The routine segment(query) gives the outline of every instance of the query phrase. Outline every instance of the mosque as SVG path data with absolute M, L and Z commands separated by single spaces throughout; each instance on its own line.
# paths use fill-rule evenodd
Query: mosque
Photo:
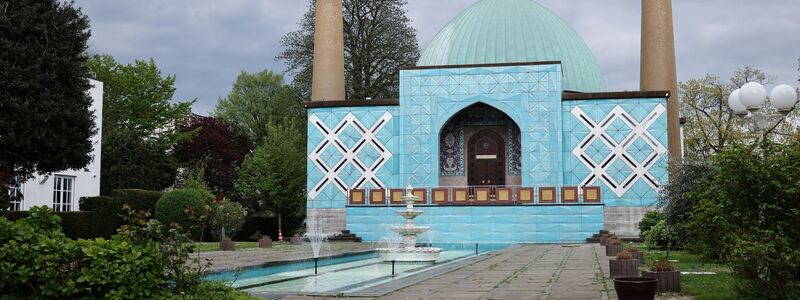
M 636 224 L 645 212 L 654 208 L 659 189 L 668 179 L 668 158 L 682 153 L 677 109 L 674 43 L 670 0 L 642 0 L 641 91 L 608 92 L 594 55 L 579 35 L 556 14 L 533 0 L 482 0 L 466 9 L 445 25 L 428 45 L 416 65 L 400 69 L 400 99 L 345 99 L 341 0 L 317 0 L 312 99 L 306 105 L 308 117 L 307 206 L 309 218 L 317 218 L 330 232 L 348 230 L 368 241 L 377 241 L 391 234 L 389 226 L 403 222 L 396 214 L 404 187 L 411 184 L 423 214 L 415 223 L 432 227 L 427 239 L 443 243 L 539 243 L 580 242 L 604 228 L 625 236 L 638 234 Z

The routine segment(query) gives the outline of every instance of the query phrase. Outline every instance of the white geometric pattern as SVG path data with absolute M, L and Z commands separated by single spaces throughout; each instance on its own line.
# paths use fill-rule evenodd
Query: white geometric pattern
M 653 124 L 665 111 L 665 107 L 659 104 L 651 111 L 640 124 L 618 104 L 598 125 L 582 110 L 576 106 L 570 112 L 583 124 L 590 129 L 590 133 L 572 150 L 573 154 L 592 171 L 581 183 L 580 186 L 591 185 L 600 178 L 620 198 L 641 178 L 654 189 L 659 188 L 659 183 L 649 171 L 667 150 L 648 130 Z M 643 140 L 652 151 L 642 162 L 637 161 L 628 150 L 638 138 Z M 586 151 L 597 140 L 601 141 L 611 152 L 597 163 Z M 608 129 L 617 120 L 622 121 L 630 130 L 618 131 L 627 133 L 620 143 L 613 138 Z M 614 175 L 626 174 L 618 171 L 613 175 L 610 168 L 618 160 L 622 161 L 631 171 L 621 182 L 614 180 Z
M 332 182 L 345 196 L 350 188 L 359 188 L 368 182 L 372 182 L 376 187 L 385 188 L 385 184 L 375 175 L 388 161 L 392 155 L 376 136 L 379 131 L 385 127 L 392 118 L 390 112 L 385 112 L 368 130 L 352 113 L 348 113 L 331 131 L 315 113 L 309 117 L 309 122 L 323 134 L 324 138 L 307 157 L 325 175 L 308 193 L 310 199 L 314 199 Z M 349 165 L 354 166 L 361 175 L 353 184 L 347 185 L 339 174 Z M 368 145 L 372 146 L 379 156 L 368 166 L 358 156 Z M 325 160 L 331 156 L 325 154 L 329 147 L 333 147 L 341 154 L 341 158 L 332 165 L 328 165 Z M 355 130 L 357 136 L 346 136 L 347 127 Z M 348 139 L 352 143 L 345 143 Z

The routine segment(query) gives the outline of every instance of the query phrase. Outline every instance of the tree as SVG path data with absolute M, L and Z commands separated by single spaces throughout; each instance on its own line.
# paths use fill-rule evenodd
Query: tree
M 386 98 L 399 97 L 399 67 L 415 65 L 420 56 L 416 33 L 405 11 L 406 0 L 345 0 L 343 6 L 346 91 L 347 99 Z M 293 85 L 302 91 L 302 99 L 310 98 L 312 71 L 315 24 L 315 0 L 310 0 L 309 9 L 299 23 L 299 30 L 286 34 L 282 39 L 283 50 L 276 58 L 288 64 L 288 71 L 294 75 Z
M 90 110 L 92 99 L 87 93 L 89 72 L 85 65 L 87 44 L 90 35 L 88 18 L 70 2 L 51 0 L 20 0 L 0 2 L 0 99 L 0 204 L 0 209 L 8 204 L 8 188 L 14 176 L 24 179 L 35 173 L 47 173 L 85 167 L 92 159 L 90 153 L 92 149 L 91 138 L 96 131 L 93 114 Z
M 258 199 L 262 209 L 272 213 L 278 218 L 279 231 L 283 229 L 283 218 L 291 216 L 296 217 L 303 216 L 305 211 L 306 162 L 305 151 L 297 151 L 304 147 L 306 140 L 290 127 L 277 124 L 268 124 L 267 129 L 267 138 L 265 143 L 256 148 L 252 154 L 248 155 L 240 169 L 240 176 L 235 188 L 244 196 Z
M 727 83 L 720 81 L 719 77 L 710 74 L 701 79 L 693 79 L 680 84 L 681 113 L 687 120 L 684 130 L 686 153 L 688 157 L 706 158 L 722 150 L 728 145 L 753 139 L 752 131 L 747 128 L 747 122 L 733 113 L 728 104 L 728 97 L 730 93 L 748 82 L 753 81 L 768 84 L 771 80 L 762 70 L 747 66 L 736 71 Z M 767 129 L 764 135 L 775 141 L 786 141 L 792 134 L 796 128 L 791 122 L 775 122 L 773 127 Z M 793 118 L 797 117 L 797 112 L 793 112 L 788 118 Z
M 174 157 L 168 153 L 168 149 L 161 143 L 154 141 L 142 139 L 137 133 L 124 130 L 119 130 L 106 138 L 103 144 L 103 154 L 101 184 L 101 194 L 106 195 L 116 189 L 131 189 L 162 190 L 170 186 L 174 183 L 177 172 L 178 164 Z
M 740 295 L 747 299 L 793 299 L 800 295 L 800 274 L 797 269 L 800 262 L 800 228 L 796 225 L 800 217 L 800 175 L 800 146 L 778 144 L 767 141 L 763 143 L 741 144 L 729 147 L 718 153 L 711 159 L 716 174 L 709 180 L 703 180 L 692 192 L 702 200 L 700 208 L 692 212 L 695 216 L 689 226 L 689 241 L 698 249 L 703 249 L 706 256 L 716 256 L 722 254 L 729 259 Z
M 218 102 L 214 116 L 223 119 L 232 124 L 236 124 L 242 131 L 248 135 L 254 144 L 261 144 L 267 135 L 266 124 L 305 124 L 301 121 L 305 115 L 305 111 L 300 100 L 292 89 L 284 84 L 283 76 L 267 70 L 257 73 L 250 73 L 243 71 L 238 77 L 229 95 Z M 305 130 L 305 126 L 299 126 L 298 130 Z
M 179 125 L 178 131 L 195 134 L 189 139 L 176 144 L 174 154 L 178 161 L 185 165 L 200 164 L 204 166 L 203 178 L 213 192 L 223 194 L 232 191 L 238 175 L 236 168 L 243 162 L 245 156 L 250 153 L 250 147 L 251 143 L 248 137 L 235 126 L 220 118 L 194 115 L 189 122 Z
M 145 139 L 154 140 L 171 145 L 185 136 L 176 130 L 176 124 L 186 120 L 191 116 L 191 107 L 195 100 L 175 103 L 172 100 L 175 90 L 175 76 L 162 77 L 161 71 L 152 58 L 148 61 L 137 60 L 130 64 L 124 65 L 120 64 L 111 55 L 95 55 L 88 62 L 90 68 L 96 75 L 97 79 L 104 82 L 103 124 L 103 137 L 105 138 L 114 134 L 116 130 L 124 129 Z
M 131 188 L 160 190 L 170 186 L 174 182 L 178 165 L 170 152 L 176 143 L 188 137 L 188 133 L 177 131 L 175 126 L 187 120 L 191 113 L 191 107 L 194 101 L 173 103 L 172 98 L 175 91 L 175 76 L 162 77 L 161 71 L 152 59 L 148 61 L 138 60 L 131 64 L 122 65 L 109 55 L 96 55 L 88 61 L 89 67 L 104 84 L 103 123 L 102 138 L 101 193 L 106 194 L 114 189 Z

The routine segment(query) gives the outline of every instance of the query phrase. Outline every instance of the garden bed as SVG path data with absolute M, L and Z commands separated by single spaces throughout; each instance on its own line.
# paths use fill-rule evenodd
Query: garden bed
M 733 299 L 737 298 L 734 281 L 730 268 L 723 264 L 706 261 L 697 255 L 688 253 L 684 251 L 671 251 L 669 255 L 669 261 L 677 260 L 671 263 L 676 269 L 683 272 L 714 272 L 717 274 L 711 275 L 681 275 L 682 295 L 688 295 L 698 300 L 707 299 Z M 666 251 L 648 249 L 642 245 L 637 245 L 641 251 L 645 253 L 646 264 L 648 268 L 658 259 L 666 256 Z

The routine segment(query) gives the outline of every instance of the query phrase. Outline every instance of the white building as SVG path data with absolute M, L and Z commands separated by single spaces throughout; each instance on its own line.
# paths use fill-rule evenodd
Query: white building
M 100 195 L 101 157 L 102 118 L 103 100 L 103 82 L 90 79 L 92 87 L 88 92 L 93 100 L 91 108 L 95 117 L 97 132 L 91 139 L 93 146 L 91 154 L 94 159 L 83 169 L 61 171 L 50 174 L 38 174 L 31 178 L 20 186 L 12 188 L 12 193 L 19 192 L 24 196 L 18 201 L 12 201 L 10 210 L 27 210 L 35 206 L 48 206 L 57 211 L 75 211 L 79 210 L 78 200 L 83 197 Z

